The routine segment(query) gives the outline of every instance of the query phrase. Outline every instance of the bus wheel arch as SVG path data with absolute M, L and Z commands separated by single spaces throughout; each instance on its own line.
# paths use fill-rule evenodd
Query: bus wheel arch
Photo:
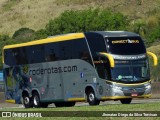
M 101 100 L 97 100 L 96 97 L 94 90 L 91 86 L 87 86 L 85 90 L 86 95 L 87 97 L 87 101 L 89 104 L 90 105 L 99 105 L 100 101 Z
M 32 108 L 33 106 L 32 99 L 33 98 L 29 97 L 29 93 L 27 91 L 23 91 L 22 94 L 22 102 L 25 108 Z

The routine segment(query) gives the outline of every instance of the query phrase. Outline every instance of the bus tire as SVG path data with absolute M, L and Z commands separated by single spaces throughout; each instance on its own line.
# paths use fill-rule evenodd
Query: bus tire
M 95 94 L 93 90 L 89 90 L 87 93 L 87 100 L 90 106 L 91 104 L 91 106 L 94 105 L 99 105 L 100 101 L 96 99 L 96 98 Z
M 132 100 L 132 98 L 128 98 L 126 99 L 122 99 L 120 100 L 122 104 L 130 104 Z
M 22 100 L 23 98 L 23 104 L 25 108 L 32 108 L 33 106 L 32 100 L 29 96 L 28 94 L 24 94 Z
M 33 107 L 38 108 L 42 107 L 41 106 L 40 98 L 38 93 L 36 92 L 34 92 L 33 95 Z

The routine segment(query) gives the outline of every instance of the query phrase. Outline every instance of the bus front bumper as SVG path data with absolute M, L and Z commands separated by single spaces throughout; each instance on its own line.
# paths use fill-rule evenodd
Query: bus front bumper
M 101 100 L 116 100 L 128 98 L 147 98 L 151 97 L 151 85 L 152 84 L 148 83 L 147 84 L 130 86 L 114 84 L 110 86 L 110 92 L 107 93 L 111 93 L 105 96 L 101 97 Z

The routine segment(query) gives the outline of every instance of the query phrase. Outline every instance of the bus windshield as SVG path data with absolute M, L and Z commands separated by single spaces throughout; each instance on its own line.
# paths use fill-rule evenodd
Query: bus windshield
M 115 62 L 115 66 L 112 70 L 111 68 L 111 80 L 114 81 L 124 83 L 136 83 L 145 81 L 149 80 L 149 68 L 148 61 L 145 59 L 141 60 L 124 60 L 126 61 L 122 60 L 116 60 Z
M 143 42 L 141 38 L 139 37 L 108 37 L 110 38 L 106 38 L 107 48 L 109 53 L 119 55 L 135 55 L 142 54 L 146 53 L 146 50 Z

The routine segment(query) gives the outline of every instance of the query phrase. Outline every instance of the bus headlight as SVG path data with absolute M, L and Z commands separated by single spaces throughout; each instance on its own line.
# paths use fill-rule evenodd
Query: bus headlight
M 146 85 L 145 88 L 147 89 L 151 89 L 151 85 L 149 84 L 150 85 Z
M 118 90 L 122 90 L 122 88 L 117 86 L 114 86 L 114 89 Z
M 122 87 L 117 86 L 113 85 L 112 88 L 114 90 L 122 90 Z

